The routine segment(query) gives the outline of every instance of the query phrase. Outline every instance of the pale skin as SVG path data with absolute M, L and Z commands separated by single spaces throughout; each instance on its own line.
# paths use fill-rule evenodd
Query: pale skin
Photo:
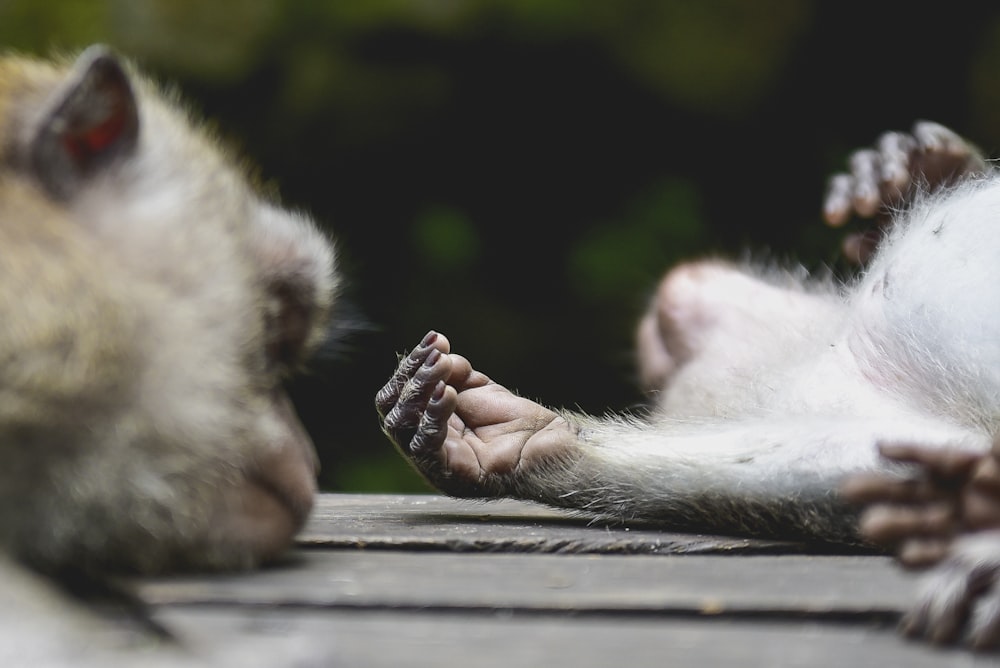
M 993 210 L 1000 186 L 975 148 L 938 124 L 919 123 L 911 133 L 890 133 L 862 157 L 851 159 L 851 172 L 833 178 L 824 209 L 831 224 L 915 203 L 913 212 L 877 219 L 877 239 L 889 236 L 874 256 L 855 241 L 853 260 L 868 264 L 865 276 L 846 286 L 803 284 L 784 274 L 761 274 L 718 262 L 690 263 L 668 271 L 637 330 L 639 374 L 652 396 L 655 410 L 646 418 L 598 418 L 545 407 L 505 389 L 455 353 L 445 335 L 431 331 L 403 360 L 376 400 L 386 434 L 433 486 L 454 496 L 526 498 L 615 520 L 638 519 L 703 530 L 843 541 L 866 539 L 903 548 L 903 560 L 933 562 L 946 554 L 978 554 L 976 573 L 982 570 L 983 539 L 968 549 L 952 538 L 978 527 L 996 526 L 999 513 L 991 450 L 995 415 L 990 403 L 1000 379 L 979 371 L 1000 362 L 1000 326 L 974 286 L 1000 284 L 995 258 L 1000 249 L 974 212 Z M 976 603 L 983 589 L 931 587 L 930 600 L 952 595 L 951 627 L 943 617 L 914 612 L 907 632 L 937 640 L 958 640 L 962 610 Z M 866 489 L 867 499 L 893 501 L 894 505 L 866 514 L 858 534 L 856 506 L 837 493 L 846 484 Z M 973 627 L 972 645 L 996 643 L 998 626 L 999 611 Z M 921 467 L 932 471 L 933 484 L 914 485 L 908 478 Z M 969 559 L 947 561 L 953 575 L 970 574 Z

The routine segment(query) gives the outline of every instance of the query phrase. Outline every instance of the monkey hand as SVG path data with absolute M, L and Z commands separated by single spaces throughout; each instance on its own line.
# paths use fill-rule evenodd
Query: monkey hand
M 848 479 L 840 491 L 850 501 L 867 506 L 861 516 L 860 531 L 870 541 L 895 551 L 899 561 L 908 568 L 925 568 L 938 562 L 945 557 L 954 538 L 964 531 L 991 526 L 988 509 L 994 507 L 992 526 L 1000 526 L 1000 495 L 989 490 L 997 484 L 983 484 L 992 480 L 990 472 L 996 469 L 996 461 L 989 454 L 951 448 L 929 448 L 906 444 L 881 444 L 880 451 L 885 458 L 914 467 L 911 475 L 903 477 L 880 474 L 860 474 Z
M 473 368 L 466 358 L 450 353 L 449 341 L 441 334 L 430 332 L 400 363 L 392 377 L 376 396 L 376 406 L 382 419 L 383 431 L 403 454 L 431 484 L 447 494 L 466 497 L 506 496 L 526 469 L 561 458 L 571 450 L 575 435 L 567 421 L 554 412 L 532 401 L 516 395 Z
M 835 174 L 829 181 L 823 207 L 824 218 L 829 225 L 838 227 L 845 224 L 851 217 L 874 218 L 874 225 L 866 231 L 847 235 L 842 246 L 843 254 L 853 263 L 864 264 L 870 258 L 891 222 L 892 212 L 906 206 L 921 190 L 933 190 L 953 184 L 964 178 L 984 174 L 987 170 L 986 161 L 978 149 L 944 126 L 928 121 L 917 121 L 911 133 L 888 132 L 880 136 L 874 147 L 857 150 L 849 158 L 848 172 Z
M 1000 464 L 996 454 L 898 444 L 880 446 L 881 453 L 889 459 L 916 467 L 917 476 L 903 479 L 882 475 L 859 475 L 847 481 L 841 491 L 850 501 L 871 504 L 862 514 L 860 530 L 868 539 L 897 551 L 897 559 L 905 566 L 912 568 L 932 568 L 922 581 L 917 600 L 900 623 L 903 634 L 941 644 L 963 641 L 976 648 L 1000 646 L 1000 587 L 996 584 L 1000 570 Z

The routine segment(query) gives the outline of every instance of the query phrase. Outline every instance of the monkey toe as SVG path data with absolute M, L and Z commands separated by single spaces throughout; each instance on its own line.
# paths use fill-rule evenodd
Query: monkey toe
M 852 216 L 874 219 L 875 224 L 868 230 L 848 235 L 842 245 L 843 254 L 851 263 L 864 264 L 873 256 L 893 218 L 893 213 L 921 192 L 938 189 L 987 172 L 987 163 L 978 149 L 944 126 L 929 121 L 918 121 L 909 132 L 886 132 L 879 137 L 873 147 L 860 149 L 851 154 L 846 172 L 833 175 L 829 180 L 823 202 L 823 216 L 829 226 L 843 226 Z
M 931 189 L 944 185 L 949 185 L 965 177 L 985 173 L 986 163 L 978 149 L 947 127 L 930 121 L 918 121 L 913 128 L 913 136 L 916 141 L 916 148 L 911 152 L 910 173 L 921 175 Z
M 978 150 L 948 128 L 929 121 L 918 121 L 910 132 L 886 132 L 880 136 L 873 147 L 857 150 L 850 156 L 848 172 L 835 175 L 830 179 L 824 204 L 824 214 L 829 224 L 838 226 L 846 222 L 851 215 L 870 218 L 890 207 L 894 207 L 911 194 L 915 182 L 932 189 L 953 183 L 959 179 L 985 171 L 986 164 Z

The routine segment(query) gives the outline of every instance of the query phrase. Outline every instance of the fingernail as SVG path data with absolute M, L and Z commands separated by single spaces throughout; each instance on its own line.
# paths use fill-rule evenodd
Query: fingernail
M 445 394 L 446 389 L 446 385 L 443 381 L 439 381 L 429 400 L 429 403 L 435 404 L 441 401 Z

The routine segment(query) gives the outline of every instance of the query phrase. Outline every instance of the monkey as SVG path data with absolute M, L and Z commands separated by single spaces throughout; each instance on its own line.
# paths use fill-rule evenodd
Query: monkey
M 594 416 L 545 406 L 505 388 L 453 351 L 446 335 L 432 330 L 402 359 L 374 401 L 386 436 L 432 486 L 453 496 L 480 498 L 511 497 L 545 503 L 605 521 L 652 522 L 679 529 L 865 545 L 858 531 L 858 509 L 838 491 L 849 475 L 877 472 L 900 480 L 909 468 L 879 454 L 879 443 L 919 443 L 931 449 L 986 453 L 1000 428 L 997 411 L 1000 380 L 1000 328 L 987 286 L 1000 284 L 1000 241 L 991 228 L 991 211 L 1000 205 L 1000 181 L 974 147 L 941 126 L 922 122 L 909 133 L 898 133 L 830 185 L 824 211 L 835 224 L 853 213 L 872 214 L 884 204 L 895 211 L 869 258 L 864 245 L 852 240 L 864 270 L 847 280 L 800 277 L 800 272 L 706 260 L 684 263 L 665 273 L 637 332 L 640 378 L 654 395 L 647 413 Z
M 245 570 L 281 558 L 310 511 L 316 491 L 317 454 L 283 387 L 326 339 L 342 284 L 334 243 L 306 213 L 283 208 L 275 195 L 256 185 L 248 167 L 222 147 L 219 139 L 186 111 L 177 94 L 163 88 L 105 45 L 94 45 L 74 56 L 47 60 L 14 54 L 0 56 L 0 458 L 0 573 L 16 579 L 21 568 L 51 577 Z

